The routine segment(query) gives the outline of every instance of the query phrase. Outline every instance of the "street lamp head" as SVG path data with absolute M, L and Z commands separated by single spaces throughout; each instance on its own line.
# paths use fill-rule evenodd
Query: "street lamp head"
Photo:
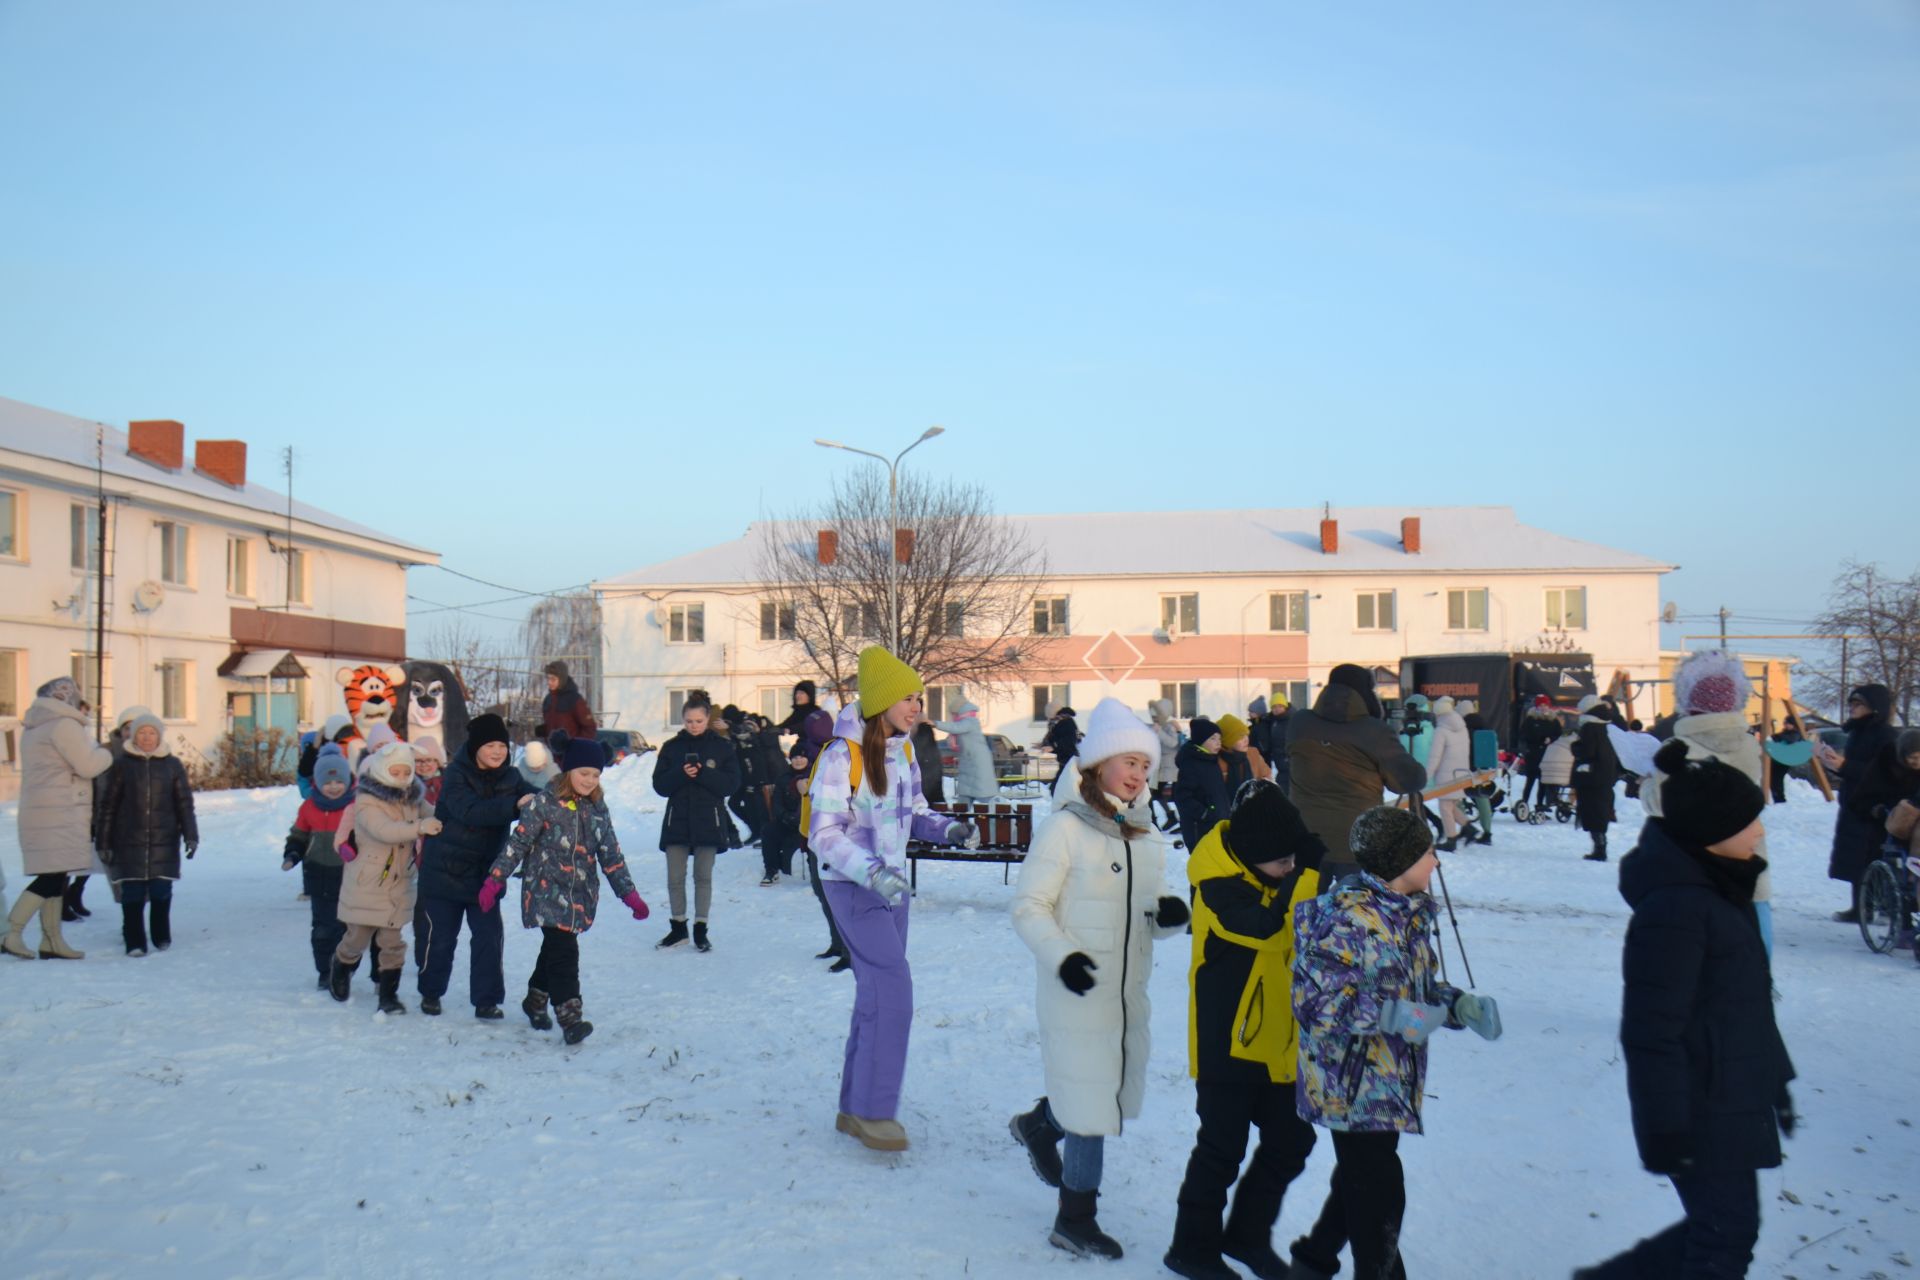
M 925 440 L 944 434 L 944 427 L 936 425 L 928 428 L 918 439 Z
M 819 438 L 815 438 L 813 443 L 821 447 L 840 449 L 847 448 L 842 443 Z

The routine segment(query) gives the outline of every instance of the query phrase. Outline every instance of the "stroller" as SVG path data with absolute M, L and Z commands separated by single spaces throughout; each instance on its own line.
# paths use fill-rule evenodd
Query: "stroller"
M 1536 800 L 1532 806 L 1521 800 L 1512 806 L 1515 820 L 1527 824 L 1537 824 L 1552 820 L 1565 824 L 1571 822 L 1575 815 L 1575 805 L 1571 785 L 1574 767 L 1572 751 L 1573 736 L 1564 734 L 1548 746 L 1541 760 Z

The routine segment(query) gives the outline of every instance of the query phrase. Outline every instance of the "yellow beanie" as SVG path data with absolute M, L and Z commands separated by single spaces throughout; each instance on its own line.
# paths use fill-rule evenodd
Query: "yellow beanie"
M 861 716 L 869 718 L 880 713 L 909 696 L 924 691 L 924 683 L 913 669 L 880 646 L 871 646 L 860 652 L 858 660 L 858 685 Z
M 1248 737 L 1249 731 L 1245 722 L 1235 715 L 1227 714 L 1219 717 L 1215 723 L 1220 732 L 1223 748 L 1231 748 Z

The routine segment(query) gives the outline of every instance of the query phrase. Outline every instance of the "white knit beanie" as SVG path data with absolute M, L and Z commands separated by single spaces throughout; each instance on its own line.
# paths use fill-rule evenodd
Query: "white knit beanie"
M 1121 701 L 1108 696 L 1097 703 L 1086 722 L 1087 728 L 1078 750 L 1078 756 L 1087 770 L 1101 762 L 1121 754 L 1136 753 L 1148 757 L 1151 768 L 1157 768 L 1160 760 L 1160 744 L 1158 734 Z
M 1436 715 L 1443 715 L 1456 711 L 1456 701 L 1450 696 L 1442 695 L 1434 700 L 1431 705 L 1431 712 Z
M 1692 653 L 1679 664 L 1673 675 L 1675 705 L 1682 715 L 1744 712 L 1752 694 L 1752 683 L 1739 659 L 1725 650 L 1703 650 Z

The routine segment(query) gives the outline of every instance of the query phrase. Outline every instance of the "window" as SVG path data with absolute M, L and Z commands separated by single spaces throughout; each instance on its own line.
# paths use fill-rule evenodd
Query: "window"
M 230 536 L 227 540 L 226 569 L 227 592 L 231 595 L 249 597 L 253 596 L 252 550 L 250 540 Z
M 792 603 L 769 601 L 762 601 L 760 607 L 760 617 L 759 632 L 761 641 L 787 641 L 796 639 L 796 610 Z
M 70 506 L 70 534 L 71 550 L 70 561 L 72 568 L 91 572 L 99 568 L 100 514 L 97 507 L 76 503 Z
M 671 604 L 669 610 L 667 643 L 678 644 L 704 644 L 704 603 Z
M 668 703 L 666 724 L 677 727 L 681 724 L 686 703 L 690 695 L 698 690 L 692 688 L 668 689 Z
M 191 663 L 180 660 L 165 660 L 160 663 L 161 718 L 166 721 L 191 720 Z
M 21 530 L 23 501 L 20 494 L 12 490 L 0 489 L 0 557 L 17 559 L 25 557 Z
M 944 628 L 942 633 L 943 637 L 963 637 L 965 633 L 965 605 L 959 602 L 947 602 L 944 607 Z
M 1307 631 L 1307 594 L 1301 590 L 1269 593 L 1270 631 L 1301 633 Z
M 83 700 L 91 707 L 98 709 L 103 707 L 100 696 L 100 686 L 96 679 L 96 656 L 93 652 L 73 651 L 70 655 L 70 676 L 80 688 Z M 111 678 L 111 657 L 105 663 L 105 674 L 109 685 Z
M 287 555 L 288 589 L 287 596 L 289 603 L 308 605 L 312 604 L 309 560 L 307 552 L 298 548 L 288 548 Z
M 1197 635 L 1198 631 L 1198 594 L 1161 595 L 1161 628 L 1170 635 Z
M 1283 697 L 1291 709 L 1305 709 L 1310 707 L 1309 686 L 1307 681 L 1272 681 L 1269 690 L 1269 703 L 1270 709 L 1276 706 Z
M 856 604 L 848 603 L 841 606 L 841 628 L 843 636 L 874 638 L 880 635 L 880 615 L 878 606 L 871 603 Z
M 1177 718 L 1190 719 L 1198 714 L 1198 682 L 1161 682 L 1160 687 L 1159 699 L 1170 703 L 1173 708 L 1173 715 Z
M 1448 610 L 1447 629 L 1451 631 L 1486 631 L 1488 627 L 1488 591 L 1484 589 L 1455 589 L 1447 592 Z
M 20 678 L 23 654 L 19 651 L 9 650 L 0 650 L 0 718 L 17 718 L 21 712 Z
M 1546 625 L 1552 629 L 1584 630 L 1587 624 L 1586 589 L 1581 587 L 1547 589 L 1546 594 Z
M 954 709 L 964 698 L 964 686 L 936 686 L 926 689 L 925 708 L 926 718 L 934 720 L 946 720 L 951 718 Z
M 1395 631 L 1395 591 L 1360 592 L 1356 598 L 1356 629 L 1366 631 Z
M 160 537 L 160 580 L 168 584 L 182 586 L 190 585 L 190 532 L 187 526 L 174 522 L 158 522 L 157 527 Z
M 1069 633 L 1068 597 L 1063 595 L 1051 596 L 1039 596 L 1034 599 L 1032 634 L 1037 635 L 1064 635 Z
M 780 687 L 765 687 L 758 690 L 758 713 L 776 725 L 785 719 L 787 708 L 782 704 L 781 697 L 788 691 Z
M 1054 706 L 1070 706 L 1070 684 L 1037 684 L 1032 686 L 1032 717 L 1034 721 L 1043 723 L 1049 719 L 1049 712 Z

